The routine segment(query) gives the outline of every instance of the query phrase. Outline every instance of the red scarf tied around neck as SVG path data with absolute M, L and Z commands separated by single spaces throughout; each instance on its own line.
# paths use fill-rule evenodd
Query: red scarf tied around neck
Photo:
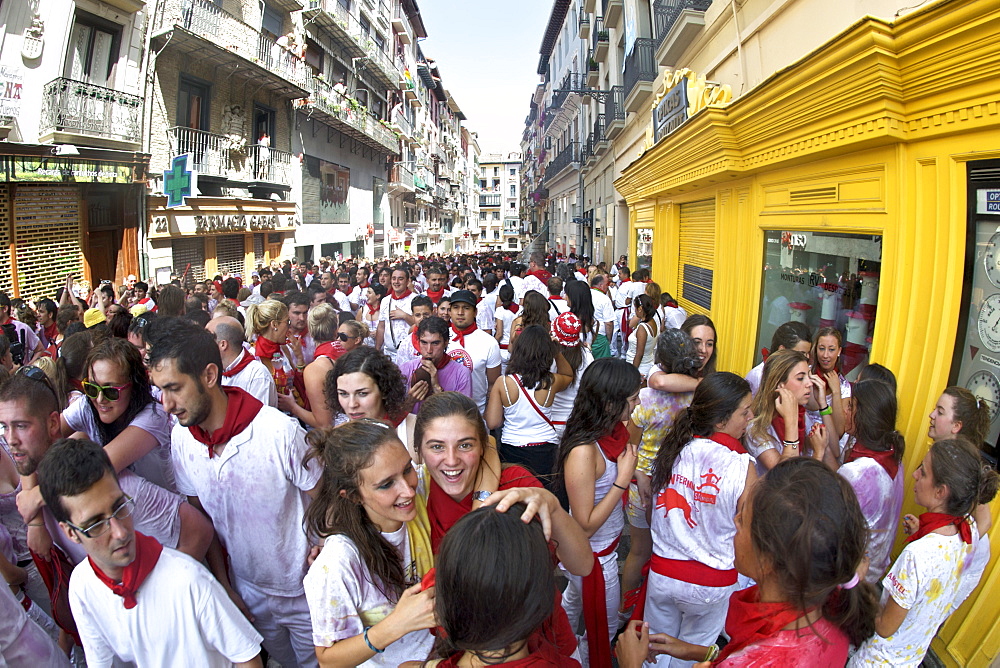
M 411 290 L 407 289 L 401 294 L 397 295 L 394 291 L 390 291 L 390 295 L 393 300 L 400 301 L 405 299 L 412 294 Z
M 972 544 L 972 536 L 971 527 L 966 518 L 944 513 L 940 513 L 924 512 L 919 517 L 919 527 L 917 531 L 907 539 L 907 542 L 913 542 L 934 531 L 940 528 L 951 524 L 955 525 L 962 540 L 966 544 Z
M 113 593 L 123 598 L 125 610 L 135 608 L 137 604 L 136 595 L 139 588 L 158 562 L 163 546 L 154 538 L 135 531 L 134 535 L 135 549 L 135 558 L 130 564 L 124 567 L 122 575 L 122 582 L 119 584 L 102 572 L 89 556 L 88 559 L 98 580 L 110 588 Z
M 255 352 L 258 359 L 272 359 L 274 355 L 280 353 L 280 344 L 270 340 L 263 336 L 258 336 L 255 342 Z
M 441 288 L 440 290 L 435 291 L 428 289 L 426 292 L 426 296 L 430 298 L 432 302 L 435 306 L 439 303 L 445 292 L 445 288 Z
M 458 329 L 454 323 L 452 323 L 451 328 L 454 334 L 453 340 L 457 341 L 460 347 L 465 348 L 465 336 L 470 334 L 477 330 L 477 324 L 474 323 L 463 329 Z
M 798 406 L 798 432 L 799 448 L 800 454 L 807 445 L 805 423 L 805 408 L 802 406 Z M 776 413 L 772 421 L 772 425 L 779 440 L 781 441 L 788 440 L 786 434 L 786 427 L 784 419 L 781 415 Z
M 241 357 L 235 366 L 230 369 L 223 372 L 223 377 L 230 378 L 236 376 L 252 362 L 257 359 L 245 349 L 243 349 Z
M 615 426 L 611 433 L 599 439 L 597 443 L 607 459 L 615 463 L 618 457 L 623 453 L 628 443 L 629 435 L 628 431 L 623 422 L 616 422 Z
M 544 285 L 552 278 L 552 274 L 544 269 L 537 269 L 526 273 L 530 276 L 534 276 L 540 280 Z
M 895 479 L 899 465 L 895 458 L 895 454 L 893 449 L 882 451 L 877 451 L 869 449 L 860 442 L 856 442 L 850 452 L 845 458 L 845 464 L 866 457 L 873 459 L 884 469 L 891 479 Z
M 190 432 L 194 438 L 208 447 L 209 458 L 213 458 L 215 446 L 226 443 L 249 426 L 263 406 L 261 402 L 240 388 L 231 386 L 222 388 L 226 395 L 228 404 L 225 418 L 222 426 L 210 434 L 199 425 L 189 427 Z
M 738 454 L 745 454 L 746 450 L 741 441 L 732 437 L 731 435 L 717 431 L 707 438 L 725 447 Z
M 745 648 L 771 637 L 804 614 L 787 603 L 760 603 L 758 585 L 731 594 L 725 628 L 731 639 L 720 654 L 715 663 L 721 662 L 726 658 Z
M 516 302 L 512 302 L 511 304 L 505 307 L 507 310 L 513 314 L 517 313 L 520 307 Z

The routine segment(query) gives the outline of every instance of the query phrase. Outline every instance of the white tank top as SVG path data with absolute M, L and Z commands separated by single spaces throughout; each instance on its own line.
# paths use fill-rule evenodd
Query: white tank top
M 511 399 L 506 382 L 507 378 L 515 379 L 519 386 L 518 399 L 504 408 L 504 421 L 501 439 L 504 444 L 521 447 L 534 443 L 556 443 L 556 435 L 552 425 L 542 416 L 543 414 L 551 420 L 551 409 L 544 406 L 533 397 L 533 389 L 525 389 L 518 375 L 500 377 L 498 382 L 502 382 L 509 403 Z
M 594 553 L 599 553 L 603 551 L 619 538 L 624 528 L 624 514 L 621 502 L 615 504 L 614 509 L 606 521 L 590 538 L 591 547 Z M 618 499 L 622 498 L 623 491 L 613 486 L 617 476 L 617 463 L 608 459 L 598 445 L 598 452 L 605 462 L 605 473 L 595 481 L 595 505 L 601 502 L 608 494 L 612 494 Z
M 644 347 L 643 354 L 638 368 L 644 377 L 649 373 L 653 365 L 656 345 L 656 337 L 653 335 L 652 330 L 648 323 L 643 322 L 638 325 L 628 337 L 628 350 L 626 356 L 626 360 L 631 364 L 637 352 L 637 335 L 639 327 L 643 327 L 646 332 L 646 341 Z
M 696 438 L 683 448 L 673 466 L 671 478 L 665 488 L 656 492 L 650 525 L 654 554 L 664 558 L 685 561 L 696 561 L 718 570 L 728 570 L 734 567 L 735 516 L 737 511 L 737 503 L 744 490 L 748 467 L 754 460 L 747 454 L 738 454 L 709 439 Z

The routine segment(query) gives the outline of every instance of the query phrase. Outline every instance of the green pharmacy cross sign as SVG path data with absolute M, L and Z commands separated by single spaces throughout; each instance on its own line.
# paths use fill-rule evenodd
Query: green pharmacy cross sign
M 167 196 L 167 208 L 183 206 L 185 197 L 194 197 L 197 193 L 197 172 L 187 167 L 191 161 L 191 154 L 183 154 L 173 158 L 170 169 L 164 171 L 164 192 Z

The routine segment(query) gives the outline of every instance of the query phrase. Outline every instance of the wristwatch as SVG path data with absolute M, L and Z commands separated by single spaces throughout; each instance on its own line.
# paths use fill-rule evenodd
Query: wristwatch
M 480 490 L 473 493 L 472 496 L 473 501 L 484 502 L 491 494 L 491 492 L 484 490 Z

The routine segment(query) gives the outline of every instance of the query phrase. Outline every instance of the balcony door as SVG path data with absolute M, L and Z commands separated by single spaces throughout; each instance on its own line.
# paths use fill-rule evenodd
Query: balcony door
M 78 81 L 104 87 L 112 87 L 114 67 L 118 59 L 121 37 L 121 26 L 79 10 L 76 15 L 64 69 L 66 77 Z
M 210 103 L 211 89 L 207 83 L 181 75 L 178 90 L 178 102 L 176 140 L 176 155 L 191 153 L 195 169 L 203 173 L 218 173 L 220 156 L 217 147 L 212 146 L 207 133 L 210 126 Z

